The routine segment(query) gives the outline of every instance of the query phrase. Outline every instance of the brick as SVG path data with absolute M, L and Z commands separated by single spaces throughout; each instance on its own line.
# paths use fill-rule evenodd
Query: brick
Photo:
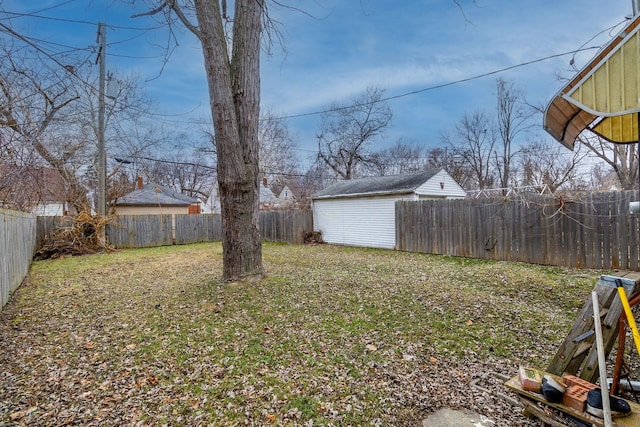
M 577 410 L 581 412 L 584 412 L 586 408 L 587 395 L 590 389 L 579 385 L 571 385 L 565 392 L 562 400 L 562 404 L 566 406 Z
M 539 393 L 541 392 L 542 378 L 542 374 L 538 370 L 521 366 L 519 368 L 519 375 L 520 381 L 522 385 L 523 390 L 531 391 Z
M 568 387 L 574 385 L 579 385 L 582 387 L 586 388 L 588 390 L 593 389 L 598 387 L 596 385 L 576 376 L 566 374 L 562 376 L 562 380 Z

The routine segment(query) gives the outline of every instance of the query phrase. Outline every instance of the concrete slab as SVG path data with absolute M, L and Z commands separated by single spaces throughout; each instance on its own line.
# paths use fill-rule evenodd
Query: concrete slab
M 443 408 L 433 413 L 427 418 L 423 420 L 422 425 L 424 427 L 492 427 L 496 423 L 487 417 L 467 410 L 455 410 L 448 408 Z

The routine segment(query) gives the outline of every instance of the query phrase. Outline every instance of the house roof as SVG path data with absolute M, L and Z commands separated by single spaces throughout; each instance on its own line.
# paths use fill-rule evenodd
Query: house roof
M 141 188 L 139 188 L 113 201 L 114 206 L 187 206 L 201 202 L 197 199 L 184 195 L 172 189 L 152 183 L 148 183 Z
M 557 140 L 568 148 L 573 149 L 576 140 L 583 131 L 588 130 L 613 143 L 636 143 L 638 139 L 638 113 L 640 109 L 640 86 L 636 72 L 640 66 L 640 15 L 638 15 L 604 47 L 599 52 L 576 76 L 563 87 L 548 105 L 544 114 L 544 128 Z
M 312 199 L 330 198 L 341 196 L 372 195 L 395 194 L 403 194 L 415 191 L 420 186 L 437 174 L 442 168 L 418 172 L 398 175 L 370 177 L 339 181 L 316 193 L 312 197 Z
M 259 199 L 260 203 L 273 203 L 277 201 L 277 198 L 271 190 L 263 185 L 260 185 L 259 194 Z

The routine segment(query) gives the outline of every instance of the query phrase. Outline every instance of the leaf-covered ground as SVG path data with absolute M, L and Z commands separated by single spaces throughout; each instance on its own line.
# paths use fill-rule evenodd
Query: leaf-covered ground
M 222 265 L 220 243 L 122 251 L 116 253 L 34 262 L 28 279 L 0 314 L 0 425 L 58 426 L 63 425 L 102 426 L 297 425 L 301 426 L 420 425 L 420 420 L 440 407 L 467 408 L 491 418 L 497 426 L 537 426 L 494 392 L 508 393 L 492 373 L 515 376 L 519 364 L 543 368 L 568 331 L 598 277 L 595 272 L 346 247 L 265 244 L 264 261 L 269 277 L 253 283 L 219 283 Z M 493 393 L 471 387 L 468 382 L 483 377 L 479 384 Z

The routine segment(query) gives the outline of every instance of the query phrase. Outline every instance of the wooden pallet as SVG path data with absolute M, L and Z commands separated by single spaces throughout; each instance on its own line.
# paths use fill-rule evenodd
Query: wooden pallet
M 580 312 L 573 326 L 547 368 L 547 372 L 558 375 L 569 374 L 578 376 L 590 382 L 595 383 L 599 375 L 598 367 L 597 350 L 595 344 L 595 333 L 592 333 L 594 327 L 593 318 L 593 302 L 590 294 L 586 303 Z M 618 322 L 623 310 L 622 304 L 618 295 L 616 285 L 616 278 L 621 280 L 628 295 L 640 289 L 640 272 L 620 271 L 612 275 L 603 275 L 594 287 L 599 299 L 605 355 L 607 359 L 617 338 Z
M 576 425 L 568 421 L 563 421 L 562 416 L 556 416 L 550 411 L 546 411 L 542 408 L 546 407 L 570 416 L 596 427 L 604 427 L 604 423 L 603 419 L 592 416 L 589 414 L 561 404 L 552 403 L 547 401 L 542 394 L 524 390 L 521 385 L 519 377 L 516 376 L 506 382 L 505 386 L 516 393 L 523 406 L 525 411 L 538 418 L 548 425 L 554 427 L 563 427 L 574 426 Z M 632 411 L 628 416 L 620 418 L 613 418 L 613 427 L 636 427 L 640 426 L 640 405 L 629 401 Z M 538 406 L 540 402 L 543 406 Z

